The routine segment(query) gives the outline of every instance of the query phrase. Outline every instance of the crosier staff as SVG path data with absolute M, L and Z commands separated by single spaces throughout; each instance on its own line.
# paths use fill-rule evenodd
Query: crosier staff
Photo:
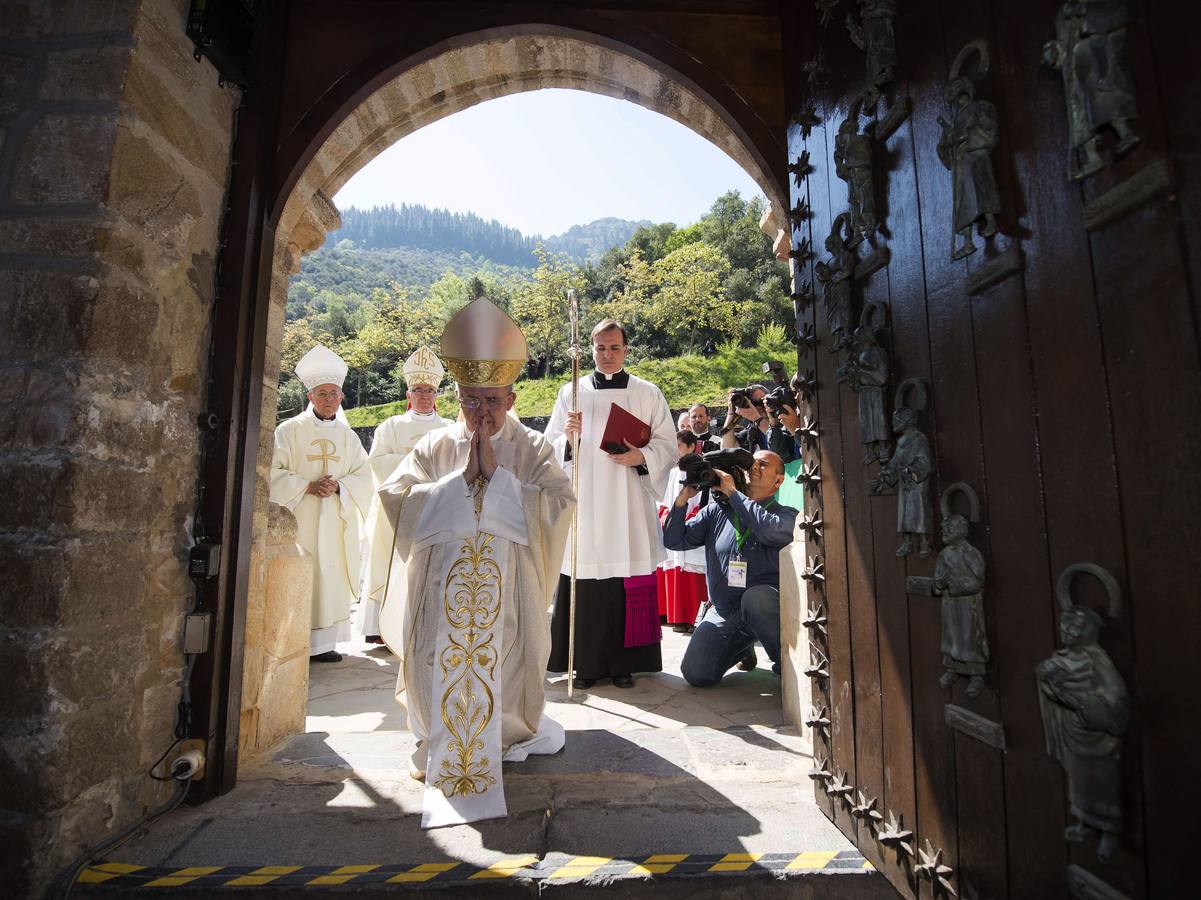
M 579 506 L 578 502 L 579 456 L 580 433 L 578 429 L 571 434 L 572 464 L 571 482 L 573 495 L 578 499 L 572 513 L 570 568 L 569 609 L 568 614 L 567 697 L 572 700 L 574 683 L 574 665 L 577 555 Z M 572 395 L 571 410 L 573 414 L 579 412 L 579 371 L 582 352 L 579 335 L 579 315 L 577 295 L 574 289 L 568 289 L 567 293 L 570 321 L 571 339 L 568 351 L 572 370 Z

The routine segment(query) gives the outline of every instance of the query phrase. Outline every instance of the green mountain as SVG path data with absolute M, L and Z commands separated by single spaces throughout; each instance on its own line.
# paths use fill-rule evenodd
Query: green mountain
M 551 252 L 566 254 L 573 262 L 597 261 L 609 248 L 624 245 L 640 225 L 651 225 L 649 221 L 638 222 L 611 217 L 572 227 L 561 235 L 547 237 L 523 235 L 519 230 L 471 213 L 457 213 L 416 205 L 378 206 L 365 211 L 351 206 L 342 212 L 342 227 L 327 238 L 331 245 L 351 240 L 357 249 L 376 250 L 415 248 L 481 257 L 498 264 L 525 267 L 537 265 L 532 251 L 539 241 Z
M 582 225 L 575 225 L 562 234 L 544 239 L 544 246 L 552 252 L 564 254 L 577 263 L 597 262 L 610 248 L 623 246 L 639 227 L 650 226 L 654 224 L 647 220 L 635 221 L 611 217 L 607 217 Z
M 610 217 L 574 227 L 551 238 L 527 237 L 516 229 L 476 215 L 404 204 L 362 210 L 352 206 L 341 211 L 343 227 L 329 234 L 323 247 L 305 257 L 300 271 L 290 282 L 287 320 L 292 321 L 327 305 L 322 295 L 332 293 L 345 298 L 352 309 L 379 289 L 401 286 L 420 296 L 447 272 L 458 275 L 495 275 L 499 280 L 526 279 L 538 263 L 532 251 L 539 241 L 551 252 L 566 255 L 574 263 L 596 262 L 609 249 L 624 245 L 640 226 L 651 224 Z

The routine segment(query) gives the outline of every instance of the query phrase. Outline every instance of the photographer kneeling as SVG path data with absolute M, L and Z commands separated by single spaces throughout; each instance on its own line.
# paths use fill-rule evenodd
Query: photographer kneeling
M 764 450 L 743 457 L 749 464 L 745 492 L 738 489 L 734 477 L 722 468 L 721 455 L 745 453 L 726 450 L 704 455 L 704 462 L 717 461 L 708 468 L 717 502 L 709 504 L 690 521 L 685 521 L 688 501 L 702 491 L 693 478 L 681 488 L 664 524 L 664 544 L 669 549 L 682 551 L 704 546 L 709 597 L 713 604 L 692 636 L 681 665 L 681 672 L 690 685 L 701 687 L 716 684 L 730 668 L 739 663 L 747 670 L 755 665 L 753 645 L 758 639 L 773 662 L 773 671 L 779 672 L 780 630 L 779 601 L 779 550 L 792 541 L 797 510 L 777 504 L 772 497 L 785 478 L 783 463 L 777 454 Z

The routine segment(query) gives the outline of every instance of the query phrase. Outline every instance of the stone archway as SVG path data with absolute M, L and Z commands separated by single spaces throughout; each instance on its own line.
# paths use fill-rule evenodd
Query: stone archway
M 290 192 L 280 214 L 273 253 L 257 481 L 244 651 L 240 754 L 247 759 L 266 749 L 281 737 L 303 728 L 307 674 L 307 631 L 271 626 L 282 598 L 268 578 L 288 531 L 287 514 L 267 507 L 268 483 L 288 280 L 299 268 L 302 257 L 323 244 L 326 233 L 340 227 L 340 216 L 330 198 L 381 151 L 424 126 L 485 101 L 517 93 L 548 88 L 575 89 L 626 100 L 672 118 L 712 142 L 746 170 L 763 190 L 774 210 L 786 208 L 779 183 L 767 173 L 719 109 L 678 78 L 612 46 L 590 41 L 583 33 L 488 35 L 477 40 L 464 36 L 464 43 L 405 69 L 359 103 L 319 146 Z M 766 216 L 762 227 L 775 238 L 784 235 L 774 218 Z

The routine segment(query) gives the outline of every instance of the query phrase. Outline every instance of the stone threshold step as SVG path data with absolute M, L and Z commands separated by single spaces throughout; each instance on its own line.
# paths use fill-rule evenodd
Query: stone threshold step
M 894 891 L 856 850 L 776 853 L 662 854 L 631 860 L 552 853 L 541 859 L 532 855 L 503 858 L 484 868 L 454 861 L 401 865 L 299 866 L 153 868 L 113 863 L 100 863 L 85 870 L 78 883 L 75 896 L 101 898 L 140 892 L 195 898 L 231 893 L 242 897 L 287 898 L 330 892 L 383 897 L 410 890 L 435 891 L 444 896 L 537 897 L 549 894 L 564 898 L 603 891 L 609 896 L 663 900 L 680 897 L 765 898 L 801 896 L 834 900 L 870 900 L 897 897 Z

